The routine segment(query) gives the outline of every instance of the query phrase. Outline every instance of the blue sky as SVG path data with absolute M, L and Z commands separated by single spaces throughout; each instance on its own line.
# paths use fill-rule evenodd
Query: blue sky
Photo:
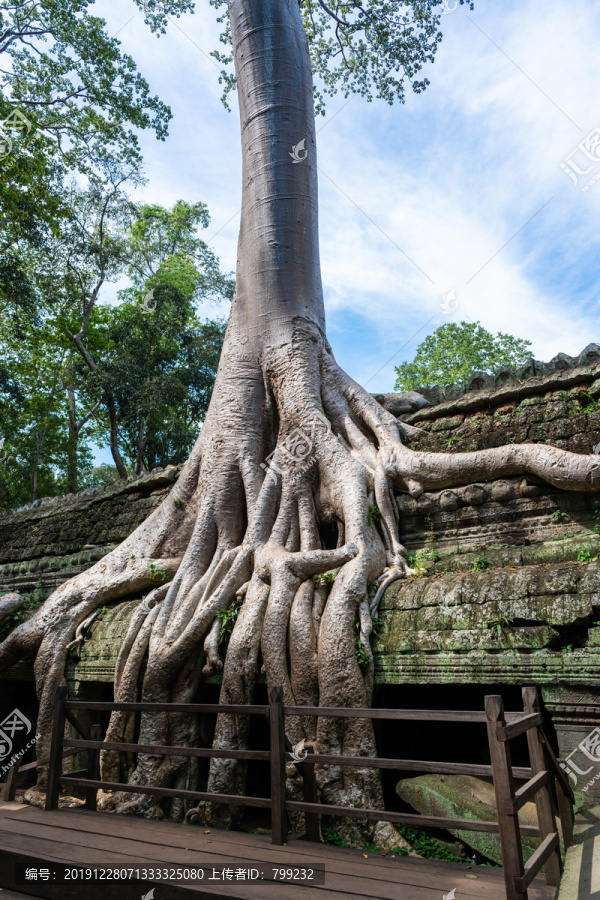
M 329 338 L 339 363 L 371 392 L 393 389 L 394 365 L 412 357 L 419 342 L 442 323 L 466 319 L 531 340 L 535 357 L 546 360 L 562 351 L 576 356 L 590 340 L 599 342 L 597 233 L 600 208 L 600 149 L 597 158 L 593 130 L 599 126 L 600 22 L 591 0 L 518 0 L 478 0 L 472 13 L 463 6 L 442 17 L 443 41 L 434 64 L 426 72 L 432 83 L 424 94 L 410 94 L 402 107 L 338 96 L 329 101 L 327 117 L 317 120 L 322 267 Z M 208 0 L 198 1 L 196 13 L 175 20 L 158 40 L 145 26 L 142 15 L 131 0 L 101 0 L 95 8 L 137 63 L 153 89 L 174 111 L 168 140 L 162 144 L 149 133 L 140 135 L 149 183 L 137 196 L 169 206 L 179 198 L 207 203 L 213 220 L 205 235 L 226 269 L 234 270 L 241 191 L 237 98 L 230 114 L 221 106 L 217 64 L 207 55 L 218 46 L 219 26 Z M 560 166 L 569 160 L 590 173 L 575 184 Z M 447 315 L 441 310 L 442 296 L 454 288 L 458 309 Z M 109 285 L 104 298 L 110 303 L 116 287 Z M 587 157 L 578 147 L 589 135 Z M 581 190 L 598 173 L 598 183 Z

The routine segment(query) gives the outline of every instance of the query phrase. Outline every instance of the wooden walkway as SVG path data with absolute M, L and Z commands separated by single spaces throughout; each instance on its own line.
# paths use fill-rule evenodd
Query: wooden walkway
M 456 900 L 506 900 L 502 870 L 404 857 L 384 857 L 326 845 L 307 842 L 290 836 L 287 846 L 273 846 L 270 836 L 201 828 L 75 809 L 46 811 L 13 802 L 0 804 L 0 888 L 0 898 L 44 897 L 53 900 L 140 900 L 151 888 L 155 888 L 154 900 L 212 900 L 217 897 L 232 900 L 441 900 L 454 889 Z M 319 863 L 325 865 L 325 884 L 311 886 L 263 881 L 254 884 L 241 882 L 178 884 L 159 881 L 61 884 L 36 881 L 15 885 L 15 862 L 40 867 L 60 863 L 79 868 L 106 865 L 161 867 L 186 866 L 259 868 L 263 866 L 306 867 Z M 555 888 L 546 888 L 543 876 L 538 876 L 529 889 L 529 900 L 554 900 Z

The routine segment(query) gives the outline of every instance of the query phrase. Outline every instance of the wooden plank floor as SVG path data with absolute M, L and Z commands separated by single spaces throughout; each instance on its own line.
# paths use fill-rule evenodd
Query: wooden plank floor
M 211 829 L 206 835 L 203 828 L 90 812 L 80 809 L 61 809 L 50 812 L 19 804 L 0 802 L 0 872 L 1 900 L 11 892 L 57 900 L 92 900 L 98 897 L 120 900 L 137 900 L 151 887 L 155 888 L 155 900 L 295 900 L 440 900 L 454 888 L 457 900 L 506 900 L 502 870 L 404 857 L 382 857 L 346 849 L 311 843 L 292 838 L 286 847 L 274 847 L 269 836 Z M 318 863 L 325 865 L 325 885 L 313 886 L 263 881 L 259 883 L 232 882 L 208 884 L 204 881 L 184 885 L 154 881 L 141 884 L 111 883 L 64 885 L 34 882 L 18 886 L 13 879 L 15 862 L 34 864 L 68 863 L 76 867 L 113 864 L 131 867 L 136 863 L 150 867 L 199 866 L 257 867 L 261 864 L 303 867 Z M 543 878 L 538 877 L 529 891 L 529 900 L 553 900 L 555 891 L 546 887 Z

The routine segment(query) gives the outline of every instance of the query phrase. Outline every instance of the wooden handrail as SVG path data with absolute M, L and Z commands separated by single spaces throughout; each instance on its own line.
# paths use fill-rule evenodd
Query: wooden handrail
M 338 815 L 370 820 L 378 820 L 410 825 L 416 827 L 449 828 L 460 830 L 468 830 L 477 832 L 500 833 L 500 826 L 498 822 L 469 819 L 418 815 L 378 809 L 316 804 L 299 801 L 286 801 L 285 808 L 290 811 L 307 812 L 317 812 L 321 814 L 334 816 Z M 540 837 L 539 829 L 534 826 L 523 826 L 521 830 L 524 835 L 535 837 Z
M 549 783 L 549 773 L 546 769 L 539 772 L 534 776 L 524 785 L 520 789 L 516 791 L 512 803 L 512 807 L 511 814 L 516 814 L 541 788 Z
M 234 806 L 245 806 L 271 809 L 271 800 L 267 798 L 222 794 L 211 792 L 205 792 L 174 789 L 163 787 L 155 787 L 146 785 L 128 784 L 76 777 L 66 774 L 61 774 L 59 780 L 65 784 L 84 788 L 93 787 L 99 790 L 125 791 L 129 793 L 141 793 L 156 796 L 162 796 L 194 800 L 203 800 L 218 803 L 224 803 Z
M 273 844 L 284 844 L 287 839 L 287 813 L 304 813 L 308 840 L 320 840 L 319 815 L 340 816 L 405 824 L 415 827 L 447 828 L 500 834 L 508 900 L 527 900 L 527 887 L 544 864 L 548 883 L 556 885 L 560 867 L 557 832 L 549 793 L 551 784 L 555 782 L 562 795 L 563 834 L 570 840 L 568 814 L 572 817 L 570 787 L 543 733 L 542 718 L 536 689 L 524 689 L 524 711 L 505 714 L 500 696 L 486 697 L 486 712 L 458 710 L 405 710 L 285 706 L 281 686 L 270 690 L 269 705 L 139 703 L 135 702 L 67 701 L 66 688 L 60 688 L 56 697 L 51 756 L 49 760 L 49 775 L 46 805 L 50 810 L 58 805 L 59 784 L 86 788 L 86 807 L 95 810 L 97 790 L 102 789 L 162 797 L 270 809 Z M 284 728 L 286 716 L 356 718 L 465 723 L 487 723 L 491 765 L 320 754 L 307 747 L 308 755 L 302 761 L 295 758 Z M 495 822 L 413 814 L 374 809 L 319 804 L 315 771 L 316 765 L 429 772 L 493 777 L 499 819 Z M 102 740 L 99 726 L 93 726 L 91 736 L 72 713 L 80 709 L 104 711 L 191 713 L 265 716 L 269 721 L 270 749 L 261 751 L 171 746 Z M 102 751 L 202 758 L 231 759 L 270 762 L 271 796 L 266 798 L 101 781 L 99 774 L 99 758 Z M 509 740 L 526 733 L 532 766 L 512 768 Z M 303 780 L 304 801 L 286 799 L 286 760 L 294 763 Z M 89 769 L 74 773 L 62 773 L 62 757 L 87 750 Z M 535 798 L 539 827 L 519 825 L 518 812 L 529 799 Z M 527 865 L 523 864 L 521 835 L 540 837 L 542 843 Z M 69 721 L 84 735 L 84 739 L 64 737 L 64 721 Z M 527 783 L 516 789 L 513 782 L 519 777 Z
M 532 728 L 542 724 L 542 717 L 540 713 L 532 713 L 518 718 L 507 724 L 499 723 L 497 727 L 497 736 L 499 741 L 508 741 L 513 739 L 528 731 Z
M 545 747 L 548 757 L 549 763 L 555 777 L 560 783 L 563 790 L 573 804 L 575 803 L 575 797 L 570 785 L 567 777 L 564 771 L 561 767 L 555 755 L 544 734 L 542 733 L 540 738 Z
M 164 712 L 183 713 L 265 715 L 269 714 L 269 705 L 206 704 L 160 703 L 93 701 L 66 701 L 65 706 L 66 711 L 76 709 L 100 711 Z
M 185 756 L 203 758 L 241 759 L 269 761 L 270 757 L 269 751 L 231 750 L 216 748 L 177 747 L 173 746 L 137 744 L 102 740 L 96 741 L 72 739 L 64 739 L 64 746 L 76 748 L 75 753 L 82 750 L 119 751 L 148 754 L 158 754 L 166 756 Z
M 559 849 L 559 836 L 557 832 L 553 832 L 544 839 L 525 865 L 523 875 L 515 877 L 515 882 L 517 889 L 522 892 L 526 892 L 527 888 L 531 883 L 542 867 L 549 859 L 552 854 Z

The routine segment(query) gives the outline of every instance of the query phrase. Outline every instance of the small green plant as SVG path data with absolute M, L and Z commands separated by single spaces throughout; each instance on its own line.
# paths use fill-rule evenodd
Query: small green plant
M 593 529 L 595 533 L 600 535 L 600 507 L 596 507 L 593 512 L 595 523 Z
M 587 414 L 595 413 L 600 407 L 600 402 L 596 400 L 587 392 L 582 392 L 579 399 L 579 402 L 582 406 L 580 412 Z M 583 397 L 587 401 L 585 406 L 583 406 Z
M 381 518 L 381 512 L 377 504 L 369 505 L 368 512 L 368 520 L 370 524 L 373 524 L 379 522 Z
M 481 571 L 486 569 L 490 567 L 490 563 L 488 559 L 484 556 L 478 556 L 473 559 L 472 568 L 473 571 Z
M 376 593 L 377 590 L 379 586 L 379 582 L 377 580 L 373 580 L 368 582 L 367 587 L 367 591 L 370 595 Z
M 360 624 L 358 619 L 355 624 L 356 631 L 355 650 L 355 655 L 362 672 L 365 673 L 369 664 L 369 658 L 365 651 L 364 644 L 360 636 Z
M 372 616 L 372 635 L 376 636 L 383 630 L 384 626 L 384 621 L 376 616 Z
M 151 561 L 148 561 L 147 568 L 153 578 L 156 577 L 166 578 L 168 574 L 166 570 L 158 567 Z
M 179 509 L 184 507 L 184 503 L 183 499 L 179 498 L 173 500 L 173 504 L 175 508 Z
M 491 620 L 486 623 L 487 627 L 496 629 L 497 635 L 500 638 L 503 628 L 511 626 L 511 620 L 504 616 L 499 616 L 497 619 Z
M 571 643 L 560 648 L 560 652 L 563 653 L 572 653 L 575 646 Z
M 455 435 L 446 440 L 445 443 L 447 446 L 451 446 L 455 444 L 461 440 L 461 436 Z
M 217 617 L 220 621 L 219 640 L 219 648 L 226 649 L 236 621 L 243 602 L 243 597 L 236 597 L 228 608 L 217 612 Z
M 569 519 L 569 515 L 564 512 L 558 509 L 557 509 L 553 511 L 551 518 L 556 521 L 559 521 L 563 519 Z
M 337 574 L 339 570 L 334 571 L 325 573 L 314 576 L 314 580 L 315 584 L 320 585 L 329 585 L 333 583 Z
M 322 838 L 324 843 L 344 847 L 348 847 L 348 844 L 345 838 L 330 827 L 322 827 Z
M 456 854 L 445 844 L 422 831 L 401 825 L 394 825 L 397 831 L 410 844 L 419 856 L 429 859 L 436 859 L 473 865 L 477 857 L 477 853 L 470 856 L 460 856 Z M 399 848 L 392 851 L 393 855 L 405 856 L 409 855 L 409 851 L 405 848 Z M 485 865 L 495 866 L 495 864 L 485 861 Z
M 21 608 L 10 615 L 7 620 L 17 623 L 30 617 L 32 613 L 36 611 L 42 604 L 46 598 L 46 596 L 41 586 L 41 580 L 36 586 L 33 592 L 24 594 L 24 602 Z
M 578 561 L 582 563 L 589 563 L 592 559 L 590 550 L 583 548 L 578 549 L 577 557 Z
M 441 558 L 440 552 L 434 547 L 429 547 L 427 548 L 423 548 L 417 551 L 415 555 L 415 561 L 418 563 L 425 560 L 436 562 Z

